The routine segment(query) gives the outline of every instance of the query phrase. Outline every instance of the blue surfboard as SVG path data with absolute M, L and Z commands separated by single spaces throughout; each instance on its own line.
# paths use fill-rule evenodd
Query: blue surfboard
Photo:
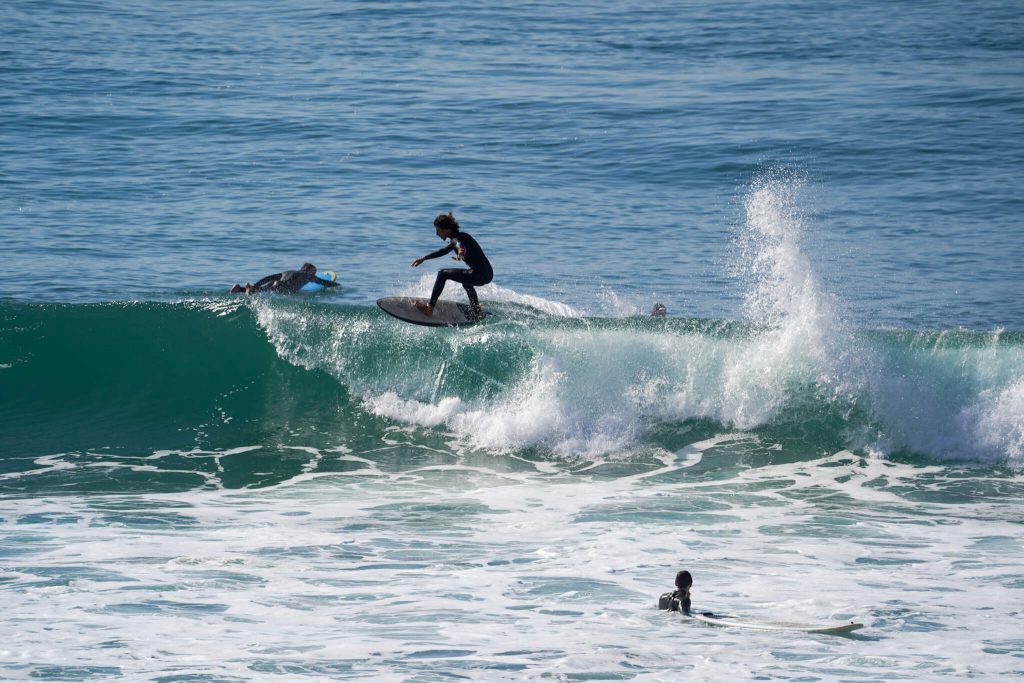
M 297 291 L 304 293 L 311 293 L 323 290 L 325 287 L 319 283 L 313 282 L 309 282 Z M 325 271 L 322 273 L 317 273 L 317 277 L 334 282 L 336 281 L 337 276 L 335 272 L 331 271 Z

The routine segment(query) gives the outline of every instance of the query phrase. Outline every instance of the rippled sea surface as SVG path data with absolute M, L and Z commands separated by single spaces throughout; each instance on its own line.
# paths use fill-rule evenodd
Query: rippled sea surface
M 700 680 L 909 681 L 1009 680 L 1023 675 L 1024 493 L 1024 9 L 1016 2 L 522 2 L 503 7 L 446 2 L 13 2 L 0 11 L 0 252 L 0 679 L 195 681 Z M 495 283 L 479 289 L 489 322 L 461 330 L 405 326 L 375 308 L 378 296 L 426 296 L 445 257 L 412 270 L 410 261 L 440 246 L 431 219 L 450 210 L 481 244 L 495 267 Z M 682 568 L 694 573 L 694 607 L 769 621 L 865 624 L 845 637 L 716 628 L 655 609 Z M 228 296 L 228 287 L 307 262 L 337 273 L 341 288 L 308 297 Z M 667 318 L 647 316 L 655 301 L 668 307 Z

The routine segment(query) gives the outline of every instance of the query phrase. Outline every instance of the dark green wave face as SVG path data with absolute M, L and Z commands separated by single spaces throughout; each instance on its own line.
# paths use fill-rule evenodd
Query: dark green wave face
M 245 308 L 212 309 L 196 305 L 140 304 L 107 304 L 76 306 L 5 306 L 2 339 L 4 369 L 0 373 L 0 446 L 3 471 L 10 472 L 30 468 L 33 459 L 54 454 L 76 454 L 79 460 L 132 457 L 144 468 L 144 458 L 163 451 L 223 450 L 256 444 L 302 442 L 308 434 L 338 426 L 338 408 L 348 400 L 344 388 L 325 374 L 307 371 L 280 359 Z M 119 473 L 117 480 L 107 481 L 102 468 L 75 470 L 75 483 L 92 478 L 91 486 L 106 488 L 194 485 L 217 466 L 212 458 L 182 458 L 176 474 L 167 459 L 161 459 L 159 472 Z M 258 484 L 260 466 L 249 456 L 249 471 L 227 476 L 236 485 Z M 270 453 L 275 470 L 281 453 Z
M 427 329 L 402 324 L 375 309 L 275 298 L 246 301 L 72 305 L 3 305 L 0 330 L 0 486 L 7 491 L 160 489 L 263 486 L 307 471 L 314 451 L 319 469 L 354 465 L 323 453 L 375 453 L 395 459 L 396 468 L 430 461 L 432 452 L 477 453 L 477 457 L 547 459 L 569 463 L 602 460 L 630 462 L 727 431 L 750 433 L 763 445 L 742 456 L 754 462 L 813 457 L 846 449 L 1019 464 L 1024 446 L 1019 416 L 1024 408 L 1024 344 L 1019 334 L 860 333 L 841 340 L 793 343 L 787 330 L 714 321 L 640 318 L 606 320 L 551 317 L 521 306 L 497 305 L 493 322 L 467 330 Z

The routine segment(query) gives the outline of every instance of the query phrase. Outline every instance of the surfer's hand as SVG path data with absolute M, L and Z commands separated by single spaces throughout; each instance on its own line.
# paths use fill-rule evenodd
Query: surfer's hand
M 412 267 L 417 267 L 423 263 L 424 259 L 422 258 L 416 258 L 411 264 Z
M 466 250 L 463 248 L 459 248 L 456 253 L 452 258 L 457 261 L 463 261 Z

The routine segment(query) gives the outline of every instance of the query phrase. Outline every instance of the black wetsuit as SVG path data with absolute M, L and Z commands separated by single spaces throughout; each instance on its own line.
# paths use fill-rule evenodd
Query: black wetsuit
M 263 292 L 268 291 L 277 292 L 294 293 L 298 291 L 307 283 L 314 282 L 324 287 L 332 287 L 337 286 L 336 282 L 320 278 L 313 274 L 300 271 L 283 271 L 285 272 L 266 276 L 253 285 L 252 292 Z
M 691 603 L 689 595 L 683 594 L 681 596 L 679 590 L 663 594 L 659 598 L 659 609 L 682 612 L 687 615 L 690 615 Z
M 435 306 L 448 280 L 452 280 L 462 284 L 474 310 L 479 310 L 479 303 L 475 288 L 490 283 L 493 278 L 493 271 L 490 263 L 476 240 L 465 232 L 457 231 L 452 234 L 448 245 L 425 256 L 425 260 L 440 257 L 457 249 L 464 249 L 463 261 L 468 265 L 468 269 L 457 268 L 443 269 L 438 272 L 430 299 L 430 305 Z

